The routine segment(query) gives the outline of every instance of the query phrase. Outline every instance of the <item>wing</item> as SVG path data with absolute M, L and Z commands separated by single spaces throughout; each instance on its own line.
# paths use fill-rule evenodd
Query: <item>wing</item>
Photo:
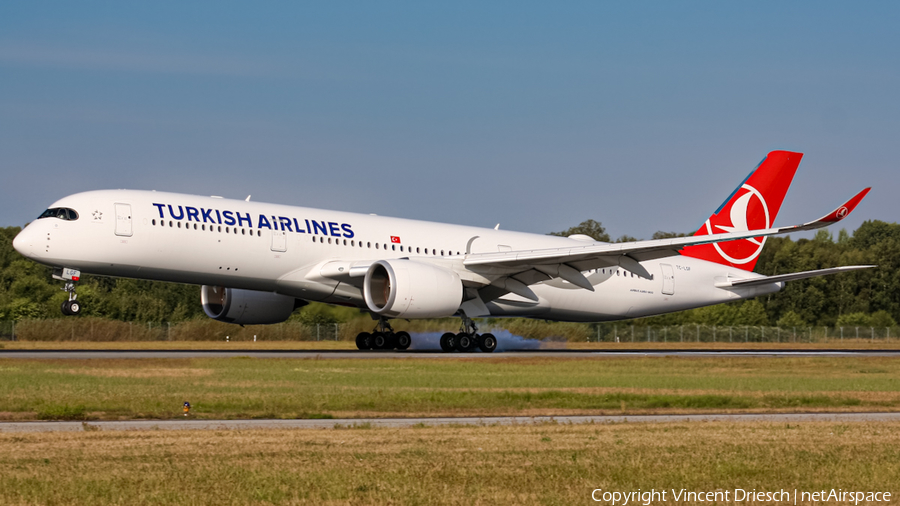
M 526 286 L 537 282 L 558 277 L 578 286 L 590 290 L 594 289 L 581 271 L 604 267 L 620 266 L 645 278 L 650 278 L 650 273 L 638 262 L 677 255 L 680 249 L 687 246 L 762 237 L 818 229 L 840 221 L 850 214 L 871 189 L 865 188 L 835 210 L 816 220 L 797 225 L 744 232 L 608 244 L 601 243 L 561 248 L 473 254 L 468 255 L 463 262 L 465 267 L 490 279 L 493 285 L 532 300 L 537 300 L 536 295 Z

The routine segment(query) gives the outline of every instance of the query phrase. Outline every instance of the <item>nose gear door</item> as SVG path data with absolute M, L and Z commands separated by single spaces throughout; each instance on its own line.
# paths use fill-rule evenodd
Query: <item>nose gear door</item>
M 116 221 L 115 234 L 119 236 L 127 236 L 129 237 L 133 235 L 131 208 L 130 204 L 115 203 Z

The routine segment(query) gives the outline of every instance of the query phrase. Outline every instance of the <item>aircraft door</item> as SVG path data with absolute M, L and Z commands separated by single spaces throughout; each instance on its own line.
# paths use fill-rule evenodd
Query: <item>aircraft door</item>
M 273 230 L 272 234 L 272 243 L 271 247 L 272 251 L 279 252 L 286 252 L 287 241 L 287 237 L 285 231 L 277 230 Z
M 116 203 L 115 206 L 116 221 L 115 230 L 115 234 L 119 236 L 127 236 L 129 237 L 133 235 L 131 208 L 130 204 Z
M 663 277 L 663 281 L 662 294 L 667 295 L 674 295 L 674 271 L 671 265 L 667 264 L 660 264 L 662 271 Z

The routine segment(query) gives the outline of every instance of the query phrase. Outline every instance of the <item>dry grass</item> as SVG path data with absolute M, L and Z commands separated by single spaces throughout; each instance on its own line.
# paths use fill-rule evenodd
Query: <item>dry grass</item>
M 0 504 L 314 504 L 318 505 L 359 504 L 589 504 L 593 488 L 624 491 L 684 489 L 699 491 L 739 488 L 771 492 L 778 489 L 892 491 L 896 500 L 900 478 L 900 423 L 830 423 L 778 424 L 680 423 L 652 425 L 551 425 L 500 427 L 424 427 L 403 429 L 354 428 L 338 430 L 180 431 L 0 434 Z

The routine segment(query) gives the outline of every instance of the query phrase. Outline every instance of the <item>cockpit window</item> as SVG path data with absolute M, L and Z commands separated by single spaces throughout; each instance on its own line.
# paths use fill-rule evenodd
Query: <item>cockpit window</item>
M 43 212 L 37 219 L 52 218 L 56 218 L 68 221 L 73 221 L 78 219 L 78 214 L 75 210 L 68 208 L 50 208 Z

